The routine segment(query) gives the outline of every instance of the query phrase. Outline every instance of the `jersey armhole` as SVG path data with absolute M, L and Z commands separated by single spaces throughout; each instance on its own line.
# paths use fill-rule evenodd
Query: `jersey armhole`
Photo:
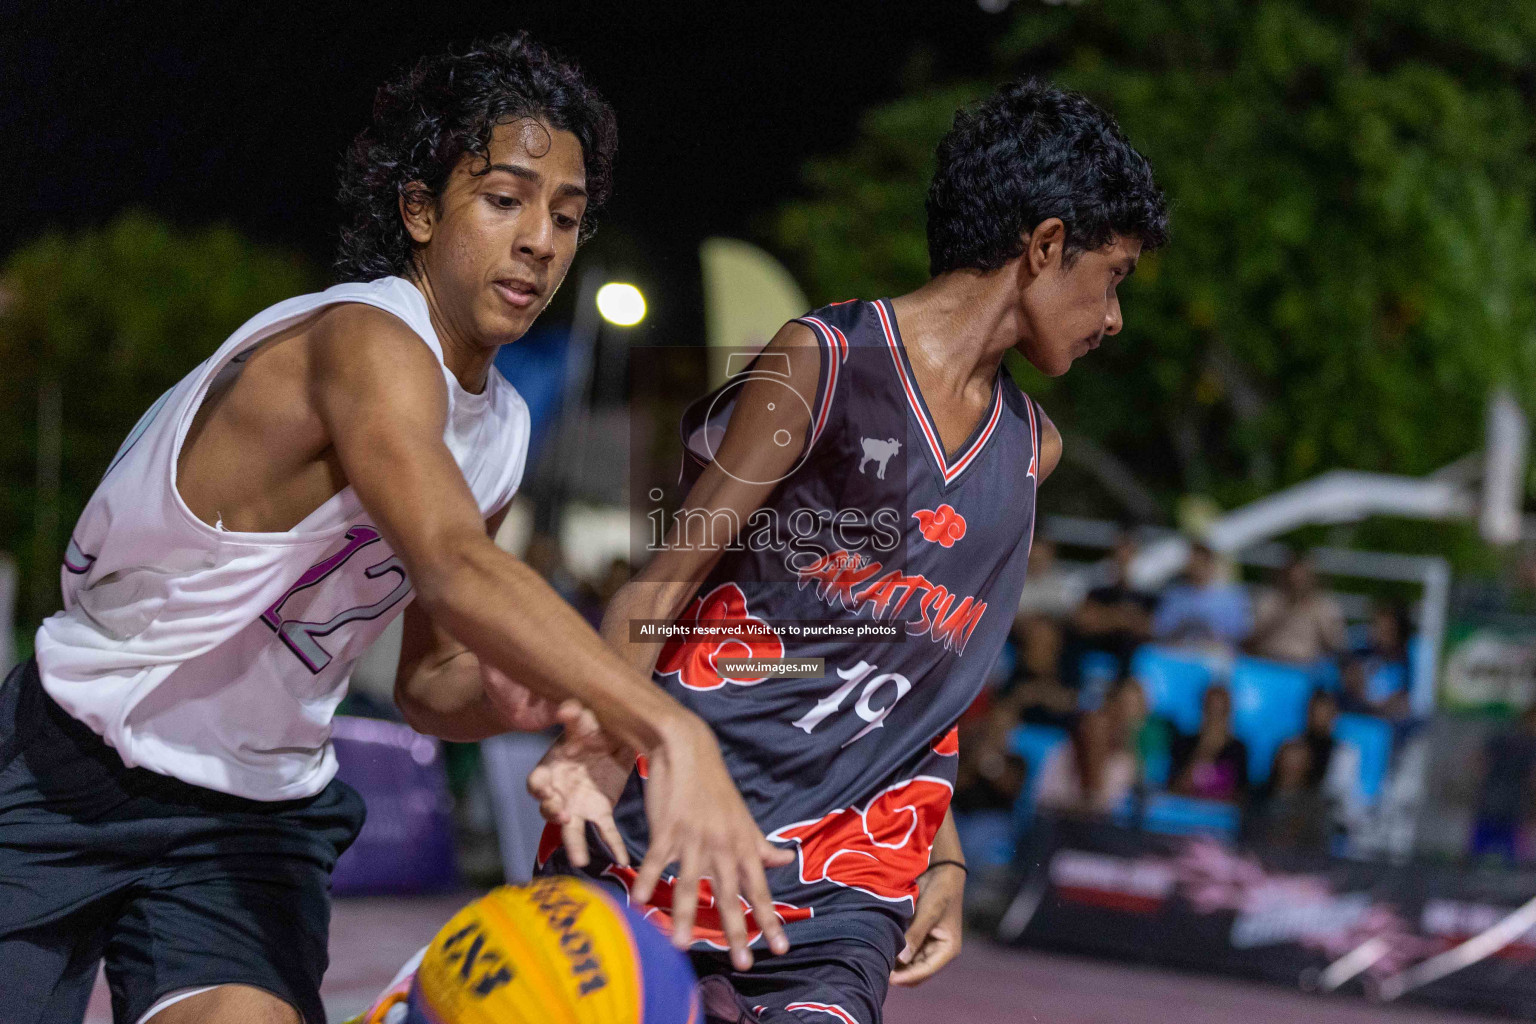
M 1043 410 L 1033 398 L 1026 394 L 1025 398 L 1031 422 L 1031 429 L 1032 449 L 1028 472 L 1039 481 L 1040 459 L 1043 440 L 1043 429 L 1044 415 Z
M 812 427 L 806 447 L 806 454 L 813 450 L 830 423 L 839 383 L 846 372 L 845 365 L 849 352 L 849 341 L 840 329 L 819 317 L 808 314 L 791 321 L 810 327 L 821 347 L 822 355 L 815 401 L 812 408 Z

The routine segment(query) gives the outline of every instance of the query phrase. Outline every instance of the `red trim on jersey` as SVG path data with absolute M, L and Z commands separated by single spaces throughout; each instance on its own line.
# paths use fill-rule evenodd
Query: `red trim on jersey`
M 944 484 L 950 484 L 972 463 L 988 441 L 1001 417 L 1002 405 L 1001 387 L 995 385 L 993 407 L 986 425 L 975 441 L 952 467 L 948 462 L 937 431 L 930 421 L 923 407 L 915 385 L 907 373 L 891 322 L 891 315 L 887 311 L 883 301 L 875 301 L 875 305 L 891 355 L 909 402 L 940 469 Z
M 791 1012 L 804 1009 L 820 1012 L 836 1018 L 844 1024 L 861 1024 L 854 1016 L 839 1005 L 805 1001 L 786 1004 L 785 1010 Z
M 813 328 L 825 345 L 829 356 L 829 363 L 827 383 L 814 424 L 808 448 L 818 441 L 825 428 L 833 401 L 841 363 L 848 358 L 847 339 L 834 327 L 815 317 L 806 316 L 798 319 Z
M 1038 427 L 1034 400 L 1025 395 L 1025 400 L 1029 415 L 1030 423 L 1030 434 L 1032 449 L 1031 461 L 1027 472 L 1027 476 L 1035 476 L 1038 483 L 1038 476 L 1037 469 L 1040 444 L 1044 437 Z

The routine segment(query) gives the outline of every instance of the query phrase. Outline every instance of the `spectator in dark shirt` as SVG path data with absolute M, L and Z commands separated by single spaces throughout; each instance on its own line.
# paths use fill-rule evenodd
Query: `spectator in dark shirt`
M 1329 840 L 1333 815 L 1329 802 L 1322 789 L 1314 780 L 1312 748 L 1301 739 L 1291 739 L 1282 744 L 1276 754 L 1268 782 L 1256 799 L 1254 808 L 1245 822 L 1245 832 L 1249 841 L 1274 849 L 1293 851 L 1326 851 Z
M 1152 613 L 1157 601 L 1153 595 L 1137 590 L 1130 584 L 1129 569 L 1138 549 L 1133 534 L 1128 531 L 1121 533 L 1111 554 L 1111 579 L 1103 585 L 1090 589 L 1070 621 L 1065 651 L 1066 663 L 1063 668 L 1063 679 L 1078 679 L 1082 655 L 1089 650 L 1105 651 L 1116 659 L 1114 676 L 1118 679 L 1127 673 L 1131 656 L 1137 647 L 1151 638 Z
M 1212 685 L 1204 693 L 1200 729 L 1194 736 L 1181 736 L 1173 742 L 1171 754 L 1171 791 L 1179 795 L 1241 804 L 1248 795 L 1248 752 L 1245 744 L 1231 733 L 1231 696 L 1227 687 Z

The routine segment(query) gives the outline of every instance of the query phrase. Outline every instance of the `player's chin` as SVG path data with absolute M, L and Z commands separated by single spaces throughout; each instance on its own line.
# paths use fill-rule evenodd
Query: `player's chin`
M 515 341 L 528 331 L 544 308 L 545 304 L 541 299 L 537 299 L 526 307 L 510 307 L 504 303 L 500 303 L 485 317 L 486 334 L 497 339 L 502 344 Z
M 1032 360 L 1035 366 L 1044 376 L 1053 378 L 1064 375 L 1072 366 L 1082 353 L 1078 353 L 1075 349 L 1058 352 L 1053 352 L 1038 360 Z

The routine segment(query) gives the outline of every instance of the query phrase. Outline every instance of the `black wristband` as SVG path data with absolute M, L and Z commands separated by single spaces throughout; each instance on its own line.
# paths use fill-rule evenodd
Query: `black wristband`
M 965 863 L 957 860 L 948 859 L 931 861 L 924 873 L 932 870 L 937 867 L 945 865 L 950 865 L 958 867 L 968 876 L 968 869 Z

